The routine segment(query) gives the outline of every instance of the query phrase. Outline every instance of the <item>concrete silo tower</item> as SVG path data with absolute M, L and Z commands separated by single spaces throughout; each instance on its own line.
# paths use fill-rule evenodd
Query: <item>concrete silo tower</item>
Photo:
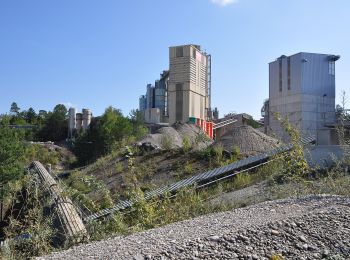
M 88 130 L 91 122 L 92 114 L 90 109 L 83 109 L 82 112 L 82 117 L 83 121 L 82 123 L 82 127 L 84 131 Z
M 83 116 L 83 114 L 81 113 L 77 113 L 76 116 L 76 130 L 78 134 L 82 128 Z
M 74 137 L 74 133 L 76 128 L 76 109 L 74 108 L 69 108 L 69 114 L 68 131 L 68 138 L 70 139 Z

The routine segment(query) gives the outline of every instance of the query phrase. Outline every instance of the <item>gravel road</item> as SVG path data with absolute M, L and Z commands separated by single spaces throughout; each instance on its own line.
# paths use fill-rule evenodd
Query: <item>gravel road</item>
M 336 196 L 319 195 L 300 198 L 288 199 L 262 203 L 255 205 L 226 212 L 204 216 L 136 234 L 119 237 L 72 248 L 66 251 L 56 253 L 40 259 L 133 259 L 137 260 L 146 259 L 272 259 L 321 259 L 350 259 L 350 198 Z M 284 258 L 278 258 L 279 254 Z

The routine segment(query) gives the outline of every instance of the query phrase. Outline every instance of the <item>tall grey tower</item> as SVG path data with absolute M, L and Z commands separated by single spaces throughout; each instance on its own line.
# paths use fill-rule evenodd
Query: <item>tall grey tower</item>
M 311 135 L 316 137 L 318 144 L 327 144 L 332 143 L 334 133 L 326 126 L 335 122 L 335 62 L 341 57 L 336 55 L 306 53 L 302 52 L 288 57 L 283 55 L 269 64 L 269 97 L 268 120 L 268 129 L 278 135 L 282 140 L 286 141 L 288 136 L 284 132 L 275 118 L 274 114 L 277 112 L 283 117 L 288 117 L 289 121 L 301 131 L 302 135 Z

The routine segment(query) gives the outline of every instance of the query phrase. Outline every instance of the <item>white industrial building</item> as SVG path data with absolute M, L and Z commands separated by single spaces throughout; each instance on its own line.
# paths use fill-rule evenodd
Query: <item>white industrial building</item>
M 268 133 L 273 133 L 285 141 L 289 139 L 276 119 L 277 112 L 282 118 L 287 117 L 291 123 L 299 129 L 302 135 L 314 136 L 317 140 L 317 144 L 329 144 L 336 143 L 336 131 L 328 126 L 334 125 L 336 120 L 335 113 L 335 62 L 341 57 L 336 55 L 308 53 L 302 52 L 291 56 L 282 56 L 269 64 L 269 100 L 265 102 L 263 110 L 263 115 L 265 119 L 265 131 Z
M 77 113 L 75 108 L 69 108 L 68 115 L 69 115 L 68 128 L 68 138 L 71 139 L 73 138 L 82 131 L 85 131 L 89 129 L 91 122 L 92 118 L 92 114 L 90 109 L 82 109 L 82 113 Z

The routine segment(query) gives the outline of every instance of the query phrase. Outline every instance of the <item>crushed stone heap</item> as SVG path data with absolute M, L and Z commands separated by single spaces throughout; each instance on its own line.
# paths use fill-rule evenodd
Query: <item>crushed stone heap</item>
M 178 123 L 171 127 L 163 127 L 158 130 L 155 134 L 149 134 L 139 142 L 141 144 L 148 143 L 154 146 L 159 147 L 163 149 L 175 149 L 183 147 L 184 139 L 187 138 L 191 145 L 193 149 L 199 149 L 197 150 L 203 149 L 207 147 L 213 143 L 213 141 L 209 139 L 202 129 L 195 125 L 191 124 L 186 124 Z
M 226 132 L 216 143 L 221 143 L 225 150 L 231 151 L 234 145 L 235 146 L 239 147 L 241 152 L 245 154 L 253 154 L 266 151 L 275 148 L 280 145 L 280 142 L 276 139 L 269 136 L 250 126 L 240 126 Z

